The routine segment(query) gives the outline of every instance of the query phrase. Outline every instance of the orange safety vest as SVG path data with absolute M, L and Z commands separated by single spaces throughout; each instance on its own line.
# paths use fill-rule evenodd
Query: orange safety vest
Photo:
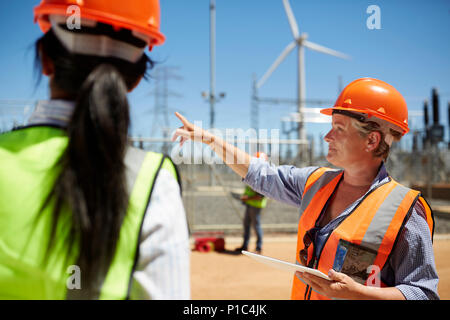
M 363 199 L 349 215 L 345 217 L 328 237 L 320 253 L 315 258 L 313 242 L 308 248 L 308 261 L 307 265 L 327 274 L 334 264 L 337 250 L 342 248 L 342 244 L 356 249 L 357 254 L 352 253 L 354 265 L 349 267 L 350 271 L 356 267 L 356 273 L 342 271 L 364 285 L 371 285 L 368 281 L 372 281 L 377 274 L 366 274 L 372 270 L 382 270 L 394 247 L 397 237 L 407 221 L 416 202 L 420 201 L 425 210 L 427 223 L 433 238 L 434 222 L 432 210 L 419 192 L 405 187 L 389 177 L 389 181 L 378 186 L 366 194 Z M 343 171 L 323 167 L 316 170 L 308 177 L 302 199 L 300 211 L 301 217 L 299 221 L 296 260 L 297 264 L 301 264 L 300 253 L 305 247 L 303 240 L 306 232 L 314 227 L 323 209 L 343 175 Z M 294 275 L 291 299 L 296 300 L 317 300 L 329 298 L 316 292 Z M 381 286 L 385 286 L 380 280 Z

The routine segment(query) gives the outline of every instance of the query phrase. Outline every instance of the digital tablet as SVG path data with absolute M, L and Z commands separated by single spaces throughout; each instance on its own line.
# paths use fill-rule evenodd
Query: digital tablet
M 291 263 L 277 259 L 257 254 L 242 250 L 241 252 L 245 255 L 257 261 L 281 270 L 292 272 L 298 271 L 302 272 L 306 272 L 325 279 L 327 280 L 331 280 L 327 275 L 316 269 L 309 268 L 304 266 Z

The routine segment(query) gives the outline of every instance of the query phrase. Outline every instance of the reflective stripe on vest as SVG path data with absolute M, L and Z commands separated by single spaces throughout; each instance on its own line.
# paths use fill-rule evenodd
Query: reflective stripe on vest
M 151 152 L 145 152 L 138 149 L 130 148 L 125 159 L 128 168 L 127 176 L 133 167 L 137 170 L 131 175 L 135 177 L 135 182 L 128 185 L 132 186 L 129 207 L 126 218 L 122 224 L 118 243 L 115 256 L 111 264 L 102 287 L 100 299 L 118 299 L 129 298 L 132 281 L 132 274 L 136 266 L 140 241 L 139 237 L 142 225 L 153 187 L 156 176 L 161 166 L 165 167 L 170 164 L 169 159 L 163 162 L 163 155 Z M 137 171 L 138 175 L 135 175 Z
M 342 171 L 330 169 L 330 168 L 321 167 L 316 170 L 308 177 L 305 187 L 304 193 L 302 199 L 300 210 L 300 215 L 301 217 L 311 201 L 313 197 L 317 195 L 320 189 L 326 186 L 328 186 L 331 181 L 333 181 L 332 185 L 336 186 L 342 174 Z M 329 199 L 326 197 L 325 201 Z M 323 173 L 327 172 L 327 174 Z
M 390 178 L 390 181 L 379 186 L 368 193 L 362 201 L 338 226 L 330 235 L 323 247 L 321 252 L 312 265 L 326 274 L 333 266 L 339 241 L 343 240 L 374 251 L 373 260 L 370 264 L 382 270 L 391 253 L 400 232 L 407 220 L 416 201 L 420 201 L 426 212 L 431 235 L 433 235 L 433 220 L 431 210 L 423 198 L 419 197 L 419 192 L 405 187 Z M 299 222 L 296 259 L 298 264 L 300 264 L 299 252 L 304 248 L 303 239 L 306 232 L 314 227 L 326 203 L 334 191 L 343 172 L 322 170 L 321 175 L 310 187 L 308 192 L 316 192 L 306 199 L 306 192 L 302 200 L 310 203 L 301 202 L 304 210 Z M 296 299 L 329 299 L 307 287 L 301 280 L 294 276 L 291 298 Z M 308 263 L 311 263 L 315 247 L 311 244 L 308 250 Z M 372 274 L 370 279 L 374 279 Z
M 55 248 L 45 265 L 40 264 L 47 245 L 47 241 L 51 223 L 51 214 L 52 206 L 47 207 L 37 221 L 36 219 L 40 206 L 53 185 L 58 173 L 56 163 L 67 146 L 68 140 L 63 130 L 46 126 L 34 126 L 6 133 L 0 135 L 0 218 L 0 299 L 59 299 L 70 298 L 72 290 L 67 290 L 67 282 L 72 274 L 67 267 L 76 264 L 75 255 L 71 256 L 66 263 L 63 258 L 65 243 L 59 238 L 55 239 Z M 140 230 L 149 201 L 153 184 L 163 159 L 161 154 L 145 152 L 129 147 L 124 161 L 126 166 L 126 181 L 130 196 L 129 206 L 121 228 L 116 251 L 100 292 L 100 299 L 123 299 L 127 297 L 131 282 L 131 276 L 136 264 Z M 169 159 L 165 159 L 161 166 L 176 176 L 176 169 Z M 63 224 L 59 223 L 58 227 L 64 231 Z

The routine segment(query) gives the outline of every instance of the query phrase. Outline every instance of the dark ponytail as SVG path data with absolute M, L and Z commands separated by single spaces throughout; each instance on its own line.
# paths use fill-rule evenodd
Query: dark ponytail
M 69 124 L 68 129 L 69 142 L 66 157 L 65 169 L 57 183 L 69 201 L 70 208 L 78 214 L 73 215 L 73 231 L 80 236 L 80 252 L 77 264 L 80 268 L 84 287 L 94 292 L 87 292 L 89 297 L 96 297 L 95 289 L 101 287 L 101 281 L 107 270 L 115 250 L 122 221 L 127 209 L 128 199 L 125 181 L 125 167 L 123 161 L 126 148 L 129 119 L 129 108 L 126 96 L 127 92 L 126 87 L 119 73 L 111 65 L 99 65 L 88 77 L 81 88 L 72 119 Z
M 58 164 L 61 171 L 55 182 L 53 187 L 42 208 L 53 202 L 52 225 L 46 260 L 54 245 L 54 238 L 63 237 L 67 248 L 67 257 L 77 251 L 76 263 L 81 269 L 81 290 L 68 290 L 68 298 L 83 299 L 99 298 L 101 287 L 115 252 L 122 223 L 128 207 L 128 197 L 126 184 L 124 158 L 127 145 L 128 130 L 130 122 L 127 92 L 141 77 L 145 77 L 148 64 L 153 65 L 146 55 L 135 64 L 113 58 L 103 58 L 88 56 L 72 55 L 64 49 L 51 30 L 37 42 L 37 51 L 48 56 L 54 64 L 53 86 L 64 92 L 71 99 L 77 102 L 71 119 L 67 127 L 68 145 Z M 70 211 L 70 227 L 67 233 L 61 232 L 58 223 L 65 220 Z M 66 205 L 71 210 L 62 210 Z

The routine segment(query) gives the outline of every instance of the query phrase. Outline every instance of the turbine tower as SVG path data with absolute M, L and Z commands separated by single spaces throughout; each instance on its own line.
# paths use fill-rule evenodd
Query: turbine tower
M 294 48 L 297 48 L 298 63 L 297 76 L 297 101 L 299 117 L 300 117 L 298 125 L 298 139 L 302 140 L 306 140 L 306 134 L 304 126 L 304 113 L 306 93 L 305 84 L 305 80 L 304 55 L 305 47 L 315 51 L 323 53 L 345 59 L 351 59 L 348 55 L 339 52 L 309 41 L 307 40 L 308 36 L 307 33 L 300 34 L 298 26 L 288 0 L 283 0 L 283 3 L 294 40 L 286 46 L 282 52 L 266 72 L 256 84 L 254 90 L 255 92 L 261 87 L 274 71 L 289 54 Z

